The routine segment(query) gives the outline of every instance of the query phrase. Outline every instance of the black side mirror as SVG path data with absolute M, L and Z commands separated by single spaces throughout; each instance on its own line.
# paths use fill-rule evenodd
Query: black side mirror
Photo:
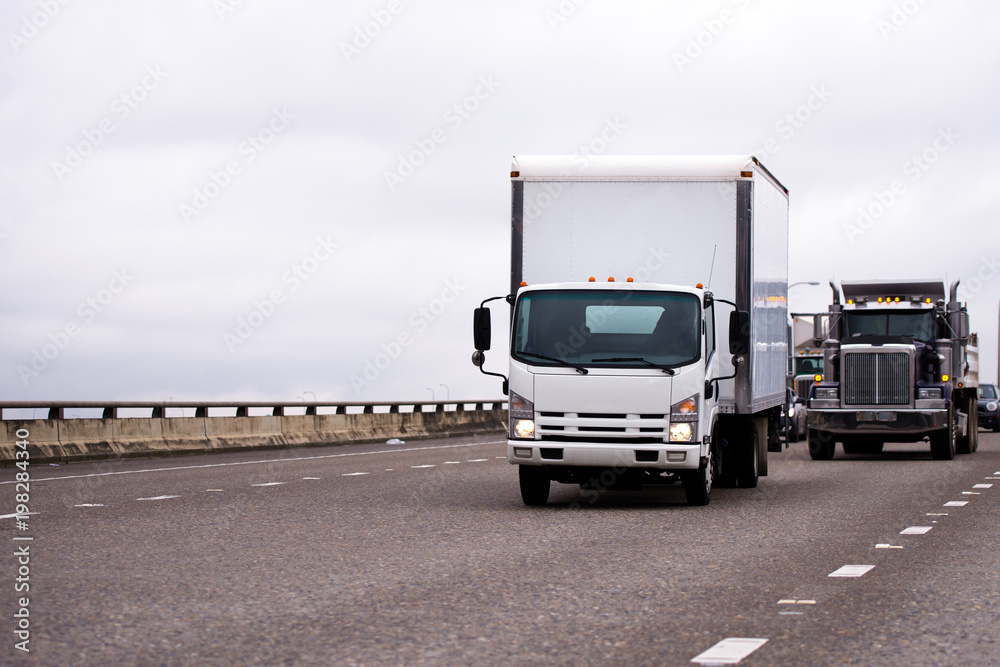
M 731 313 L 729 324 L 729 348 L 730 354 L 737 355 L 747 355 L 749 351 L 750 339 L 750 314 L 746 311 L 735 310 Z
M 491 316 L 489 308 L 481 307 L 474 310 L 474 346 L 476 350 L 482 351 L 489 350 L 491 345 Z

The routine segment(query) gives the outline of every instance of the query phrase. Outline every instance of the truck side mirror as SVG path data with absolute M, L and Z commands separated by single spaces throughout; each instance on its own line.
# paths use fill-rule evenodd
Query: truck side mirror
M 746 311 L 737 310 L 730 313 L 729 330 L 729 348 L 730 354 L 737 355 L 746 355 L 749 353 L 750 337 L 750 314 Z
M 476 350 L 481 351 L 489 350 L 491 345 L 491 316 L 490 309 L 486 307 L 475 308 L 474 315 L 474 346 Z

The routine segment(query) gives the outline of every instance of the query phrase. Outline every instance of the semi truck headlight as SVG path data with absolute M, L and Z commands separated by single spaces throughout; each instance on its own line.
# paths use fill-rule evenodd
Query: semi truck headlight
M 534 403 L 512 392 L 511 392 L 508 400 L 510 427 L 510 437 L 513 439 L 534 439 L 535 430 L 533 404 Z
M 816 387 L 814 396 L 818 399 L 837 399 L 838 397 L 839 391 L 837 387 Z
M 942 398 L 942 392 L 941 388 L 925 388 L 921 389 L 918 389 L 917 396 L 918 399 L 938 399 Z
M 513 433 L 515 438 L 524 439 L 534 439 L 534 433 L 535 429 L 533 420 L 527 419 L 528 420 L 523 419 L 514 421 Z
M 669 431 L 670 440 L 677 442 L 690 442 L 693 438 L 694 435 L 691 423 L 683 422 L 685 423 L 675 423 L 671 424 Z

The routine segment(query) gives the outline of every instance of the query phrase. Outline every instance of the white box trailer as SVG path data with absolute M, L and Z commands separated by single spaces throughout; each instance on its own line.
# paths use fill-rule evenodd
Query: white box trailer
M 522 498 L 528 505 L 547 503 L 550 482 L 575 483 L 591 490 L 683 482 L 689 503 L 707 504 L 712 484 L 754 487 L 766 471 L 768 445 L 778 447 L 778 416 L 786 397 L 788 191 L 752 156 L 515 156 L 512 171 L 511 316 L 509 370 L 504 382 L 509 393 L 508 461 L 519 466 Z M 476 313 L 476 363 L 482 368 L 489 341 L 489 298 Z

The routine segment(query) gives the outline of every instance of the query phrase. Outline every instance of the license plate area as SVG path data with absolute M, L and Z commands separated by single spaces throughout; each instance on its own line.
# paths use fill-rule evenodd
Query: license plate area
M 895 422 L 897 419 L 897 412 L 893 411 L 857 411 L 857 418 L 858 422 Z

